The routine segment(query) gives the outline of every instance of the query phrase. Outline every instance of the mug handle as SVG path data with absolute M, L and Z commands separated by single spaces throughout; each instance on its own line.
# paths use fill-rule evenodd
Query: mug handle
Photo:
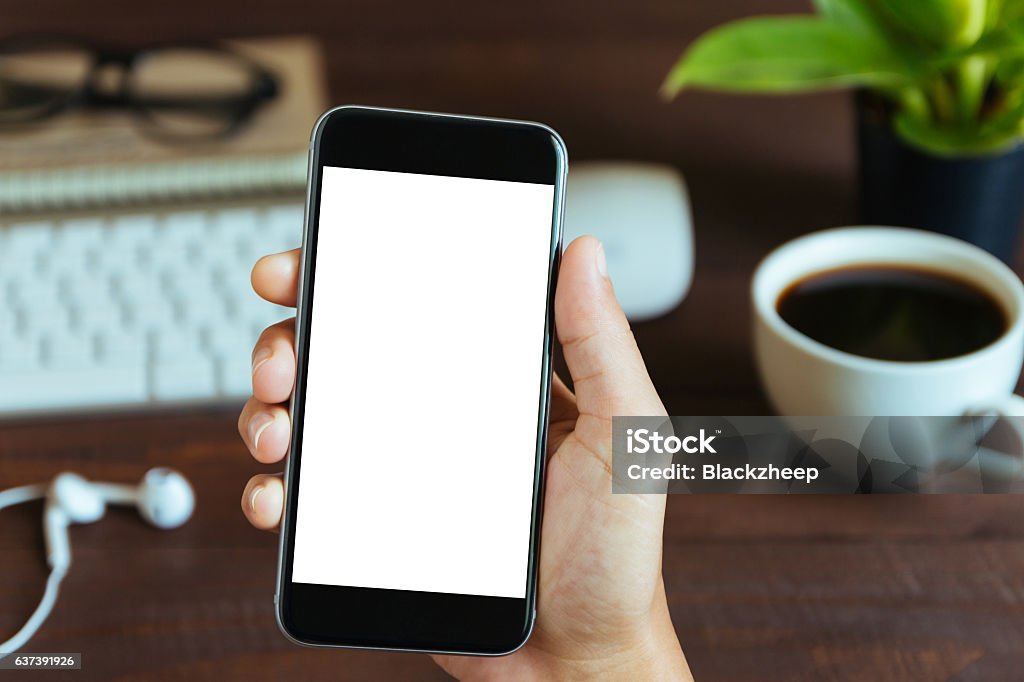
M 1021 443 L 1024 447 L 1024 403 L 1024 397 L 1015 394 L 1011 394 L 994 406 L 986 409 L 976 410 L 970 410 L 964 414 L 968 417 L 988 417 L 992 419 L 991 424 L 984 430 L 987 434 L 1001 418 L 1011 418 L 1006 420 L 1016 432 Z M 990 456 L 986 458 L 986 469 L 998 477 L 1006 479 L 1020 479 L 1024 470 L 1024 452 L 1016 456 L 1011 454 L 989 450 Z
M 1014 394 L 1010 394 L 996 410 L 999 416 L 1024 417 L 1024 397 Z

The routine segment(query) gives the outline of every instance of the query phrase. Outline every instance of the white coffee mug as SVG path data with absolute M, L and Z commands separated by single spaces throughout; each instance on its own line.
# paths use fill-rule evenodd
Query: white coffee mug
M 757 268 L 752 285 L 756 361 L 766 393 L 777 412 L 783 416 L 848 415 L 954 416 L 983 413 L 1024 415 L 1024 398 L 1012 395 L 1024 360 L 1024 286 L 1012 270 L 984 250 L 957 239 L 925 231 L 890 227 L 850 227 L 825 230 L 796 239 L 772 251 Z M 823 344 L 799 332 L 784 321 L 777 311 L 778 299 L 788 286 L 816 272 L 859 265 L 909 265 L 955 276 L 989 293 L 1003 307 L 1009 324 L 998 340 L 966 355 L 934 361 L 906 362 L 881 360 L 851 354 Z

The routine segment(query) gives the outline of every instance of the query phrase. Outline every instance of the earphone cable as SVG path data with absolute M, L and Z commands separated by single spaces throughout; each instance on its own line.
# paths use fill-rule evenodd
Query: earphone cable
M 31 484 L 13 488 L 0 492 L 0 509 L 11 506 L 13 506 L 36 499 L 40 499 L 45 498 L 47 489 L 46 484 Z
M 33 636 L 52 610 L 57 598 L 60 585 L 66 570 L 54 568 L 48 577 L 43 595 L 33 614 L 18 632 L 0 645 L 0 659 L 11 653 L 15 652 Z M 46 497 L 47 486 L 42 484 L 21 486 L 0 492 L 0 509 L 16 505 L 37 499 L 42 499 Z
M 0 659 L 18 650 L 33 636 L 51 612 L 58 596 L 60 584 L 65 574 L 65 569 L 54 568 L 50 572 L 43 595 L 37 607 L 28 620 L 16 634 L 0 645 Z

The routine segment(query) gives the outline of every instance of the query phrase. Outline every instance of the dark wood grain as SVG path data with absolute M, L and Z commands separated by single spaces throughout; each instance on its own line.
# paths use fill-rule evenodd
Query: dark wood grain
M 748 281 L 754 265 L 771 247 L 797 234 L 853 221 L 853 156 L 847 96 L 839 94 L 785 99 L 690 95 L 670 104 L 655 97 L 658 84 L 684 43 L 712 24 L 753 12 L 803 11 L 797 0 L 692 2 L 673 0 L 523 2 L 316 0 L 140 3 L 135 0 L 1 0 L 0 30 L 70 33 L 113 42 L 312 33 L 324 40 L 332 100 L 521 117 L 546 121 L 563 133 L 573 158 L 639 158 L 675 163 L 687 176 L 695 214 L 698 267 L 692 293 L 678 311 L 635 328 L 638 340 L 669 411 L 678 414 L 762 414 L 768 409 L 758 387 L 750 352 Z M 1020 679 L 1024 657 L 1024 499 L 1003 496 L 913 498 L 676 496 L 668 504 L 664 571 L 675 624 L 696 676 L 701 680 L 794 679 Z M 237 506 L 248 476 L 262 469 L 246 453 L 234 431 L 235 411 L 223 410 L 136 416 L 117 414 L 0 424 L 0 487 L 48 479 L 64 468 L 98 479 L 133 480 L 151 465 L 171 465 L 185 471 L 196 487 L 199 505 L 192 523 L 171 533 L 153 530 L 125 509 L 113 509 L 101 523 L 72 529 L 74 564 L 55 612 L 30 647 L 36 651 L 82 650 L 85 670 L 73 679 L 443 679 L 425 656 L 301 650 L 278 635 L 272 613 L 276 537 L 248 528 Z M 39 504 L 0 512 L 0 633 L 14 631 L 33 609 L 45 578 Z M 58 679 L 39 672 L 32 679 Z

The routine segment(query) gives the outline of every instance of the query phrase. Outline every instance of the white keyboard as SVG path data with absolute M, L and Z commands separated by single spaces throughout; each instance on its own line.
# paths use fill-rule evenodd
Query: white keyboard
M 261 301 L 250 289 L 250 267 L 262 255 L 300 246 L 303 208 L 299 203 L 282 204 L 78 217 L 61 220 L 0 220 L 0 416 L 86 409 L 243 400 L 250 392 L 250 355 L 252 346 L 263 327 L 292 315 L 293 310 Z

